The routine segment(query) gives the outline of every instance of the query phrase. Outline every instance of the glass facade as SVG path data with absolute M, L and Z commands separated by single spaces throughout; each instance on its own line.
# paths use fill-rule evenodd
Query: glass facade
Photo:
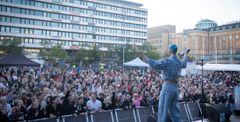
M 56 0 L 48 1 L 26 0 L 0 0 L 0 27 L 1 29 L 0 34 L 1 38 L 23 37 L 23 43 L 29 43 L 38 45 L 47 40 L 52 44 L 61 44 L 66 46 L 77 45 L 81 46 L 84 45 L 91 45 L 91 43 L 99 43 L 99 45 L 105 46 L 109 44 L 120 45 L 124 42 L 128 42 L 131 44 L 137 44 L 141 45 L 147 38 L 147 10 L 142 8 L 141 9 L 141 4 L 126 1 L 122 2 L 111 0 L 87 1 L 89 0 Z

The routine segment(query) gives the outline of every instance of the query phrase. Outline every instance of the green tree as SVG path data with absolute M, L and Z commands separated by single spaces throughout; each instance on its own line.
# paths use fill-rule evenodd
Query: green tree
M 48 52 L 49 54 L 48 50 L 49 52 L 48 48 L 49 48 L 51 44 L 50 41 L 46 40 L 45 41 L 41 41 L 41 45 L 43 46 L 43 49 L 40 50 L 39 57 L 40 55 L 43 59 L 47 60 L 48 58 Z
M 94 49 L 90 50 L 90 61 L 93 62 L 99 62 L 101 60 L 100 57 L 100 51 L 97 47 L 96 43 L 94 43 L 93 48 Z
M 66 50 L 62 49 L 61 45 L 57 45 L 57 46 L 52 47 L 47 54 L 47 57 L 48 61 L 49 61 L 55 64 L 56 63 L 61 60 L 66 60 L 66 59 L 68 55 Z
M 14 38 L 12 39 L 5 39 L 0 43 L 0 47 L 2 48 L 0 48 L 4 53 L 9 54 L 21 54 L 23 49 L 23 46 L 21 46 L 21 38 Z
M 85 64 L 89 62 L 89 57 L 90 59 L 89 55 L 90 57 L 90 51 L 89 50 L 82 49 L 78 50 L 75 54 L 75 59 L 78 64 L 81 60 L 84 64 Z
M 151 45 L 147 42 L 145 42 L 141 47 L 145 55 L 151 58 L 156 59 L 160 59 L 162 56 L 161 57 L 160 53 L 158 53 L 156 48 Z
M 84 64 L 85 64 L 87 65 L 101 61 L 101 56 L 102 58 L 101 53 L 102 52 L 98 49 L 96 44 L 94 44 L 92 48 L 93 49 L 88 50 L 82 49 L 78 50 L 75 54 L 75 59 L 78 64 L 81 60 Z
M 137 56 L 138 58 L 138 53 L 139 53 L 137 49 L 136 48 L 136 47 L 143 51 L 143 53 L 147 56 L 151 58 L 158 59 L 162 58 L 161 57 L 160 53 L 158 53 L 156 48 L 151 45 L 147 42 L 145 43 L 144 44 L 140 46 L 136 45 L 132 45 L 128 43 L 124 45 L 124 54 L 125 62 L 128 61 L 135 59 Z M 120 62 L 122 62 L 123 58 L 123 45 L 121 46 L 116 49 L 118 57 L 120 57 Z

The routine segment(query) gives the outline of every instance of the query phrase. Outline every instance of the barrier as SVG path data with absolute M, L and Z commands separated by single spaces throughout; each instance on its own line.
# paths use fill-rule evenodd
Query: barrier
M 190 122 L 190 118 L 187 110 L 186 103 L 182 102 L 183 103 L 179 103 L 180 113 L 180 117 L 182 121 L 183 122 Z
M 116 122 L 137 122 L 135 111 L 134 109 L 132 110 L 116 110 L 115 112 Z
M 199 102 L 190 102 L 186 103 L 186 105 L 188 110 L 189 116 L 191 121 L 201 120 L 202 112 Z
M 91 116 L 91 122 L 114 122 L 113 112 L 111 111 L 103 111 L 105 112 L 101 112 L 93 113 L 89 116 Z
M 30 122 L 147 122 L 147 120 L 149 116 L 151 113 L 155 113 L 153 107 L 143 107 L 135 109 L 129 110 L 116 109 L 114 112 L 109 110 L 110 111 L 106 111 L 94 113 L 90 113 L 89 115 L 86 113 L 82 115 L 75 116 L 71 115 L 62 116 L 61 118 L 47 118 L 35 120 L 31 120 Z M 190 122 L 196 120 L 201 119 L 202 111 L 200 107 L 199 102 L 190 102 L 184 103 L 186 102 L 181 102 L 180 104 L 179 102 L 180 111 L 180 115 L 182 122 Z
M 136 110 L 137 114 L 138 122 L 147 122 L 147 120 L 150 114 L 154 113 L 153 109 L 151 108 L 153 107 L 143 107 L 141 108 L 137 108 Z
M 53 118 L 45 118 L 32 120 L 29 120 L 29 122 L 59 122 L 59 119 L 55 117 Z
M 240 85 L 236 86 L 234 88 L 235 102 L 235 109 L 240 111 Z
M 70 115 L 63 116 L 60 122 L 89 122 L 89 119 L 87 114 L 85 113 L 84 115 L 80 115 L 76 116 Z

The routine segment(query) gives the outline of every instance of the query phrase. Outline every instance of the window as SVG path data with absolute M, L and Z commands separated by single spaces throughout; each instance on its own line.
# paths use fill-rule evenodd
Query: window
M 42 26 L 42 21 L 36 20 L 34 21 L 34 25 L 37 25 Z
M 37 35 L 42 35 L 42 30 L 34 30 L 34 34 Z
M 17 8 L 11 8 L 11 12 L 14 13 L 21 14 L 21 9 Z
M 51 31 L 51 36 L 58 36 L 58 35 L 57 31 Z
M 10 27 L 5 27 L 5 32 L 10 32 Z
M 29 20 L 29 24 L 33 25 L 34 24 L 34 20 Z
M 42 7 L 40 8 L 44 7 L 43 3 L 41 2 L 35 1 L 35 6 L 38 7 Z M 20 1 L 21 0 L 19 0 L 19 1 Z
M 52 4 L 52 9 L 54 10 L 58 10 L 59 5 Z
M 4 6 L 0 6 L 0 11 L 2 12 L 6 12 L 7 10 L 8 9 Z
M 239 39 L 239 35 L 237 33 L 236 38 L 237 39 Z
M 87 26 L 87 31 L 93 31 L 93 27 L 91 26 Z
M 226 40 L 226 38 L 227 37 L 223 36 L 223 40 Z
M 21 4 L 21 0 L 13 0 L 12 2 L 17 4 Z
M 73 20 L 76 21 L 80 21 L 80 17 L 74 16 L 73 15 Z
M 51 22 L 51 27 L 58 27 L 58 23 L 56 22 Z
M 41 11 L 35 11 L 35 14 L 33 15 L 38 16 L 43 16 L 43 12 Z
M 11 21 L 13 23 L 21 23 L 20 19 L 18 18 L 12 18 Z
M 2 20 L 4 22 L 11 22 L 11 18 L 9 17 L 3 17 Z
M 18 28 L 12 27 L 11 30 L 12 33 L 20 33 L 20 28 Z
M 1 26 L 1 32 L 5 32 L 5 27 L 3 26 Z
M 38 44 L 42 43 L 41 42 L 41 39 L 35 39 L 34 38 L 33 43 Z
M 79 38 L 81 36 L 77 33 L 73 33 L 73 37 L 75 38 Z
M 58 19 L 58 14 L 52 13 L 51 16 L 51 18 L 56 19 Z
M 78 25 L 73 25 L 73 29 L 79 29 L 81 27 Z

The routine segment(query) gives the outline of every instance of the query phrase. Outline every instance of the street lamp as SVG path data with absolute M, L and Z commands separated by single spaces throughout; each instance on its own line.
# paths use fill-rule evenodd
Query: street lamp
M 233 44 L 232 35 L 229 36 L 230 46 L 230 63 L 233 63 Z
M 123 52 L 123 70 L 124 68 L 125 56 L 125 38 L 123 38 L 123 46 L 122 44 Z

